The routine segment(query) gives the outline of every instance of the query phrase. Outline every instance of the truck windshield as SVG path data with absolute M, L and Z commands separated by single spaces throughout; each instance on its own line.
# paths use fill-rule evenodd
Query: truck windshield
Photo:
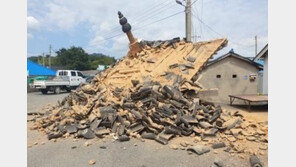
M 83 77 L 85 76 L 80 72 L 76 72 L 78 73 L 78 76 Z

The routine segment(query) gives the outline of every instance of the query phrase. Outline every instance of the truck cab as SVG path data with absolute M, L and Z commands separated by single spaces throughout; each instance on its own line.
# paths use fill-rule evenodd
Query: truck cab
M 82 73 L 82 72 L 75 70 L 58 70 L 55 77 L 53 78 L 51 78 L 51 77 L 46 80 L 42 81 L 34 81 L 33 86 L 35 88 L 40 90 L 43 94 L 47 94 L 48 91 L 52 91 L 56 94 L 58 94 L 62 91 L 60 90 L 65 90 L 69 92 L 73 89 L 75 89 L 81 84 L 86 82 L 86 78 Z
M 82 83 L 85 83 L 86 82 L 86 78 L 80 71 L 72 70 L 58 70 L 56 74 L 56 76 L 65 76 L 69 78 L 70 86 L 78 86 Z

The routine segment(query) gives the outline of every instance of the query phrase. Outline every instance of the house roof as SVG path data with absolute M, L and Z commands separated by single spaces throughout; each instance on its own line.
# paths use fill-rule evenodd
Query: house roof
M 266 44 L 261 51 L 257 54 L 253 60 L 254 61 L 256 61 L 260 59 L 261 58 L 263 58 L 268 55 L 268 44 Z
M 226 59 L 224 58 L 233 57 L 248 63 L 260 69 L 263 69 L 263 66 L 260 64 L 256 62 L 255 62 L 251 59 L 254 59 L 249 57 L 244 57 L 236 53 L 232 52 L 228 52 L 228 53 L 214 60 L 210 61 L 207 63 L 207 67 L 212 65 L 220 61 Z
M 44 75 L 56 75 L 56 71 L 53 70 L 38 64 L 33 62 L 28 59 L 27 60 L 27 68 L 28 74 L 29 76 Z

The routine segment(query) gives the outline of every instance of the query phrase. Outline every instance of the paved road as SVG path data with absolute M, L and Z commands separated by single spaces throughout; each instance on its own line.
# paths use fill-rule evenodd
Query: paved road
M 50 93 L 46 95 L 44 95 L 40 92 L 33 92 L 31 93 L 27 93 L 27 112 L 38 112 L 42 111 L 41 109 L 47 105 L 52 105 L 57 104 L 57 101 L 60 100 L 61 100 L 69 94 L 70 93 L 62 93 L 57 95 L 55 94 Z
M 80 139 L 77 141 L 73 141 L 73 138 L 63 139 L 59 139 L 55 142 L 47 140 L 45 135 L 29 129 L 32 124 L 30 121 L 28 124 L 28 140 L 27 163 L 27 167 L 73 167 L 90 166 L 88 164 L 89 160 L 94 159 L 96 160 L 96 164 L 92 166 L 105 167 L 121 166 L 124 167 L 156 167 L 160 166 L 183 167 L 207 167 L 214 166 L 214 161 L 222 161 L 225 166 L 238 167 L 236 166 L 248 167 L 250 166 L 248 156 L 244 159 L 240 158 L 236 155 L 232 156 L 221 149 L 215 153 L 212 149 L 209 153 L 199 156 L 193 154 L 189 155 L 185 150 L 176 150 L 170 149 L 168 145 L 164 146 L 154 141 L 147 140 L 144 142 L 134 139 L 130 141 L 121 143 L 116 141 L 112 143 L 112 139 L 101 139 L 87 140 L 92 143 L 90 146 L 84 146 L 86 140 Z M 53 104 L 67 95 L 67 93 L 58 95 L 43 95 L 40 93 L 29 93 L 27 98 L 28 102 L 28 112 L 38 111 L 45 105 L 49 103 Z M 261 162 L 262 160 L 267 167 L 267 151 L 264 156 L 260 156 Z M 177 141 L 184 140 L 180 138 L 169 142 L 172 143 L 177 143 Z M 100 146 L 106 146 L 106 149 L 101 149 Z M 188 137 L 183 139 L 188 141 Z M 72 149 L 73 145 L 77 148 Z

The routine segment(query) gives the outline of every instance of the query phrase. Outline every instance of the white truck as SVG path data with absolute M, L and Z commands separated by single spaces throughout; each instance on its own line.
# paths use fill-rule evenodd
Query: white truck
M 76 89 L 81 83 L 85 83 L 86 81 L 85 77 L 80 71 L 72 70 L 58 70 L 55 77 L 50 77 L 46 80 L 41 81 L 35 80 L 33 84 L 33 87 L 40 90 L 42 93 L 43 94 L 47 94 L 48 91 L 52 91 L 56 94 L 58 94 L 62 91 L 60 90 L 65 90 L 69 92 L 72 90 L 70 89 Z

